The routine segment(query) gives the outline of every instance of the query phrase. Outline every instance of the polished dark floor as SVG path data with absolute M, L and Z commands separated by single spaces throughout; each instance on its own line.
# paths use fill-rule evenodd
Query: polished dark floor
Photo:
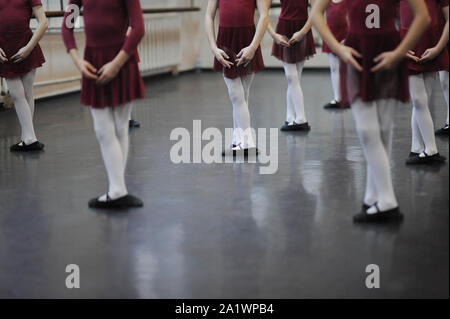
M 172 164 L 169 157 L 170 148 L 175 142 L 169 140 L 170 131 L 178 126 L 192 130 L 192 119 L 201 119 L 203 127 L 227 128 L 231 121 L 231 108 L 221 76 L 213 73 L 186 74 L 177 78 L 161 77 L 147 82 L 147 99 L 136 103 L 134 116 L 143 126 L 131 133 L 131 148 L 127 177 L 130 191 L 145 200 L 145 208 L 126 212 L 107 213 L 88 209 L 87 200 L 106 191 L 106 178 L 88 109 L 80 106 L 78 94 L 41 101 L 37 103 L 36 126 L 39 137 L 47 146 L 44 154 L 12 155 L 7 148 L 18 140 L 19 129 L 14 112 L 0 111 L 0 297 L 65 298 L 315 298 L 372 298 L 449 297 L 449 165 L 433 168 L 411 168 L 404 165 L 410 143 L 410 106 L 400 106 L 397 111 L 392 163 L 395 188 L 406 219 L 402 225 L 356 226 L 350 218 L 360 207 L 365 184 L 365 166 L 362 151 L 355 132 L 351 112 L 326 112 L 320 107 L 331 98 L 329 73 L 320 71 L 306 71 L 303 80 L 308 114 L 313 131 L 305 135 L 279 133 L 279 169 L 275 175 L 259 175 L 259 164 Z M 281 70 L 257 74 L 251 96 L 251 112 L 255 127 L 278 127 L 284 121 L 286 81 Z M 381 269 L 381 289 L 368 290 L 365 285 L 365 267 L 376 263 Z M 81 270 L 81 288 L 69 290 L 65 285 L 67 264 L 78 264 Z M 440 88 L 436 86 L 432 109 L 437 125 L 443 124 L 445 109 Z M 448 139 L 438 139 L 440 151 L 448 157 Z

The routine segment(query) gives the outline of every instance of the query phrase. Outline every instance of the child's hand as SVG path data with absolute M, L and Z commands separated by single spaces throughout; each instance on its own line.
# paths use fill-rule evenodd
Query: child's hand
M 26 46 L 22 48 L 19 51 L 11 57 L 11 60 L 15 63 L 19 63 L 23 61 L 30 55 L 32 50 L 28 47 Z
M 98 72 L 100 76 L 97 81 L 98 86 L 99 85 L 105 85 L 107 84 L 115 78 L 119 72 L 121 68 L 120 67 L 115 61 L 111 61 L 103 66 Z
M 415 62 L 419 62 L 420 60 L 421 59 L 416 56 L 414 51 L 410 50 L 410 52 L 409 50 L 406 56 L 407 58 Z
M 301 30 L 297 32 L 296 32 L 289 41 L 289 45 L 292 45 L 299 42 L 304 38 L 306 34 Z
M 420 59 L 420 62 L 427 62 L 432 60 L 436 58 L 440 53 L 440 51 L 435 47 L 434 47 L 426 50 L 423 54 Z
M 404 57 L 396 52 L 397 51 L 390 51 L 388 52 L 384 52 L 377 56 L 374 60 L 375 63 L 377 63 L 371 70 L 371 72 L 383 71 L 390 70 L 396 67 L 398 64 Z
M 98 80 L 97 71 L 98 70 L 87 61 L 83 60 L 78 60 L 80 61 L 77 61 L 76 65 L 81 73 L 82 73 L 83 77 L 88 78 L 86 79 Z
M 237 65 L 238 67 L 242 65 L 245 67 L 247 67 L 254 57 L 256 52 L 256 50 L 250 46 L 241 50 L 237 56 L 237 61 L 236 59 Z
M 222 65 L 228 69 L 230 69 L 233 65 L 233 63 L 229 61 L 230 57 L 222 50 L 218 48 L 217 48 L 213 50 L 215 57 Z
M 341 45 L 339 50 L 338 55 L 343 62 L 349 64 L 350 64 L 356 69 L 362 73 L 363 69 L 361 65 L 356 61 L 355 57 L 358 58 L 362 58 L 361 54 L 354 49 L 350 47 L 343 45 Z
M 0 48 L 0 63 L 2 63 L 2 64 L 8 61 L 8 60 L 4 51 Z
M 286 41 L 286 37 L 280 34 L 275 34 L 273 37 L 275 42 L 279 45 L 281 45 L 285 47 L 291 47 L 287 39 Z

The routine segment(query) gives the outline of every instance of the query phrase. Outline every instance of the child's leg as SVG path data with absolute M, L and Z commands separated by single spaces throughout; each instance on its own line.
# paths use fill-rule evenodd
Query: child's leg
M 367 168 L 366 187 L 364 199 L 364 204 L 368 206 L 371 206 L 378 202 L 378 195 L 376 189 L 375 181 L 374 179 L 374 175 L 371 168 L 367 162 Z
M 412 137 L 411 152 L 420 154 L 421 153 L 425 150 L 425 145 L 423 140 L 421 134 L 418 124 L 417 117 L 417 112 L 415 108 L 413 106 L 411 122 L 412 133 Z
M 243 80 L 241 78 L 231 79 L 225 77 L 225 82 L 228 88 L 230 100 L 233 106 L 233 119 L 234 119 L 237 131 L 242 130 L 242 132 L 246 133 L 244 137 L 239 134 L 236 137 L 236 143 L 238 146 L 240 143 L 243 148 L 251 148 L 256 147 L 251 133 L 250 116 L 249 110 L 248 106 L 246 102 L 246 96 L 243 84 Z
M 299 62 L 301 63 L 293 64 L 283 63 L 285 70 L 286 75 L 288 82 L 288 95 L 295 110 L 295 122 L 298 124 L 303 124 L 307 122 L 305 114 L 304 97 L 300 82 L 304 64 L 304 62 Z
M 393 127 L 393 120 L 395 111 L 398 106 L 398 101 L 394 99 L 385 99 L 377 101 L 378 118 L 380 125 L 382 142 L 385 148 L 387 154 L 390 159 L 392 151 Z
M 440 71 L 439 74 L 441 85 L 446 103 L 447 105 L 447 114 L 446 125 L 449 125 L 449 71 Z
M 14 102 L 16 112 L 18 116 L 21 125 L 22 133 L 22 141 L 27 145 L 31 144 L 37 141 L 34 129 L 33 121 L 33 117 L 32 110 L 27 100 L 26 94 L 27 94 L 21 77 L 17 77 L 10 79 L 6 79 L 7 84 L 12 98 Z
M 380 124 L 378 106 L 374 103 L 368 103 L 358 99 L 352 105 L 352 110 L 355 118 L 357 129 L 363 148 L 366 160 L 369 167 L 369 172 L 373 173 L 370 177 L 373 179 L 378 197 L 378 206 L 382 212 L 388 210 L 398 207 L 398 204 L 394 192 L 392 182 L 390 166 L 388 154 L 382 138 L 382 129 L 386 130 L 390 123 L 384 123 Z M 385 109 L 383 116 L 383 121 L 393 114 L 393 107 Z M 373 208 L 367 212 L 372 214 L 378 212 Z
M 341 101 L 340 92 L 340 75 L 339 71 L 340 67 L 340 61 L 338 57 L 331 53 L 329 54 L 329 58 L 331 77 L 332 85 L 334 96 L 334 100 L 335 102 L 339 102 Z
M 292 97 L 294 93 L 293 92 L 293 83 L 297 81 L 298 83 L 298 72 L 295 64 L 283 63 L 284 68 L 286 77 L 288 81 L 287 98 L 286 96 L 287 102 L 287 110 L 286 123 L 287 121 L 290 125 L 291 124 L 295 121 L 297 116 L 294 101 Z
M 410 87 L 410 91 L 413 107 L 413 117 L 419 129 L 421 139 L 424 141 L 425 151 L 428 155 L 433 155 L 437 153 L 437 149 L 434 132 L 434 127 L 428 104 L 429 98 L 425 81 L 426 75 L 414 75 L 409 77 Z M 415 147 L 419 144 L 418 139 L 413 130 L 413 146 Z
M 108 177 L 109 183 L 109 188 L 108 195 L 113 200 L 121 197 L 127 195 L 127 191 L 125 183 L 124 172 L 124 160 L 120 142 L 116 134 L 115 122 L 112 108 L 97 109 L 91 108 L 91 112 L 93 119 L 95 132 L 100 145 L 101 151 Z M 100 198 L 100 201 L 106 201 L 106 194 Z
M 124 169 L 126 169 L 128 156 L 129 144 L 129 120 L 131 115 L 133 103 L 129 103 L 124 105 L 113 109 L 113 113 L 115 125 L 115 131 L 121 147 L 123 157 L 124 165 Z
M 245 97 L 247 105 L 249 105 L 249 99 L 251 86 L 253 82 L 255 75 L 254 73 L 253 73 L 249 75 L 241 78 L 242 80 L 243 85 L 245 94 Z
M 390 160 L 392 149 L 393 125 L 393 112 L 398 105 L 398 101 L 391 99 L 387 99 L 378 101 L 378 119 L 380 124 L 381 134 L 382 141 L 387 154 Z M 371 205 L 378 201 L 378 196 L 376 192 L 376 188 L 373 173 L 369 166 L 367 168 L 368 176 L 365 199 L 365 204 L 370 206 Z
M 251 86 L 255 76 L 255 74 L 253 73 L 249 75 L 241 78 L 244 89 L 246 102 L 249 107 L 249 99 Z M 235 119 L 234 121 L 234 125 L 233 144 L 236 145 L 236 129 L 237 127 Z
M 32 117 L 34 116 L 35 107 L 34 92 L 34 82 L 35 78 L 36 70 L 34 69 L 24 76 L 22 76 L 22 80 L 25 92 L 25 96 L 28 102 L 28 104 L 30 108 Z

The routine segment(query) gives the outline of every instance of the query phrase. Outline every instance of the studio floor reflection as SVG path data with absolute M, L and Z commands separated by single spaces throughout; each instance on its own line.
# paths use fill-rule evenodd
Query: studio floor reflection
M 269 298 L 376 298 L 449 297 L 449 175 L 448 164 L 437 168 L 411 168 L 403 165 L 410 148 L 410 105 L 403 105 L 397 109 L 392 163 L 395 188 L 406 219 L 402 225 L 372 226 L 354 226 L 351 217 L 360 207 L 365 185 L 365 163 L 350 111 L 326 112 L 321 107 L 332 98 L 329 72 L 307 70 L 303 79 L 307 111 L 312 130 L 309 134 L 279 133 L 278 172 L 273 175 L 260 175 L 259 164 L 172 164 L 169 154 L 174 142 L 168 139 L 173 128 L 182 127 L 191 131 L 194 119 L 202 120 L 202 126 L 224 129 L 231 124 L 231 107 L 221 75 L 206 72 L 186 74 L 176 78 L 164 77 L 147 80 L 147 99 L 137 102 L 132 116 L 143 125 L 131 133 L 131 145 L 127 179 L 130 191 L 145 200 L 145 208 L 127 212 L 108 213 L 88 209 L 87 200 L 106 191 L 106 178 L 89 111 L 79 104 L 78 94 L 37 102 L 36 128 L 39 137 L 46 145 L 45 153 L 17 155 L 9 153 L 9 146 L 18 141 L 20 132 L 15 114 L 7 110 L 0 113 L 0 297 L 19 298 Z M 278 128 L 284 120 L 286 82 L 282 71 L 267 71 L 256 76 L 250 99 L 253 127 Z M 378 264 L 381 271 L 381 289 L 368 290 L 365 285 L 365 267 L 370 264 Z M 438 126 L 444 123 L 445 116 L 444 101 L 437 82 L 431 110 Z M 67 264 L 78 264 L 81 271 L 81 288 L 69 290 L 65 285 Z M 437 139 L 441 154 L 448 156 L 448 139 Z

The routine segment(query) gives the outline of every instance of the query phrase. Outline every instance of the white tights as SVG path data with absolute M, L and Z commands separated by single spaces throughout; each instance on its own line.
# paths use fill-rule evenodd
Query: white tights
M 255 147 L 255 143 L 252 134 L 250 119 L 249 104 L 249 94 L 251 85 L 254 79 L 254 73 L 244 77 L 239 77 L 235 79 L 231 79 L 224 77 L 224 79 L 228 89 L 229 97 L 233 107 L 233 125 L 234 129 L 233 138 L 233 144 L 240 145 L 244 148 L 251 148 Z
M 121 106 L 112 108 L 97 109 L 91 108 L 91 112 L 93 119 L 95 132 L 100 146 L 109 182 L 109 189 L 108 194 L 111 199 L 116 199 L 128 194 L 125 182 L 125 170 L 127 163 L 129 144 L 129 132 L 128 130 L 129 120 L 132 108 L 132 104 L 126 104 Z M 106 200 L 106 195 L 99 200 Z
M 377 203 L 381 211 L 389 210 L 397 207 L 398 203 L 393 188 L 389 158 L 391 153 L 393 126 L 393 117 L 395 108 L 398 103 L 396 100 L 388 99 L 371 102 L 364 102 L 358 98 L 352 105 L 352 109 L 356 123 L 357 131 L 363 147 L 364 153 L 367 163 L 367 182 L 364 202 L 368 205 L 372 205 Z M 373 207 L 368 210 L 369 214 L 377 213 L 376 209 Z
M 331 77 L 332 84 L 334 96 L 334 101 L 339 102 L 341 101 L 340 90 L 340 61 L 338 57 L 331 53 L 329 53 L 329 58 Z
M 283 63 L 284 68 L 286 77 L 288 82 L 287 99 L 287 116 L 286 120 L 289 124 L 295 121 L 298 124 L 302 124 L 307 122 L 306 115 L 305 116 L 304 96 L 303 91 L 301 87 L 301 78 L 304 65 L 304 62 L 300 62 L 296 64 Z
M 447 105 L 447 114 L 446 125 L 449 125 L 449 80 L 449 71 L 440 71 L 439 74 L 441 85 L 446 103 Z
M 35 107 L 33 86 L 34 88 L 34 80 L 36 71 L 32 70 L 26 75 L 9 79 L 5 79 L 15 107 L 15 108 L 21 127 L 22 132 L 21 134 L 21 138 L 24 143 L 28 145 L 37 141 L 34 129 L 33 120 Z
M 429 155 L 433 155 L 437 153 L 437 149 L 434 130 L 434 126 L 429 107 L 429 101 L 431 97 L 433 83 L 437 78 L 437 73 L 423 73 L 425 74 L 414 75 L 409 77 L 410 89 L 410 93 L 413 106 L 412 119 L 411 126 L 412 124 L 412 144 L 411 151 L 417 153 L 425 152 Z

